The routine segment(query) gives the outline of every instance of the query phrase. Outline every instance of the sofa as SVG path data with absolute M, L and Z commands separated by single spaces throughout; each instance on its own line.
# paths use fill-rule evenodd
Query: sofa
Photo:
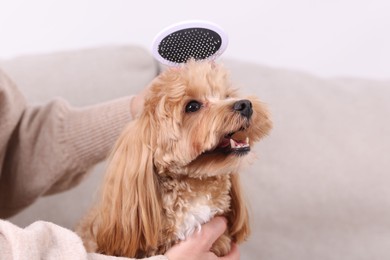
M 255 148 L 257 159 L 241 173 L 246 197 L 250 204 L 252 231 L 250 239 L 241 246 L 241 259 L 287 260 L 379 260 L 390 259 L 390 80 L 382 80 L 338 77 L 334 78 L 323 78 L 300 71 L 276 68 L 222 57 L 220 61 L 230 70 L 232 79 L 239 91 L 245 95 L 256 95 L 266 104 L 271 112 L 274 127 L 269 136 L 262 140 Z M 32 104 L 42 104 L 57 96 L 62 96 L 75 106 L 83 106 L 139 92 L 163 69 L 153 58 L 148 50 L 139 46 L 130 45 L 126 46 L 111 46 L 46 54 L 23 56 L 0 61 L 0 67 L 10 75 Z M 104 161 L 93 169 L 79 186 L 66 192 L 41 198 L 21 213 L 8 220 L 23 227 L 37 220 L 45 220 L 72 229 L 94 200 L 103 175 Z

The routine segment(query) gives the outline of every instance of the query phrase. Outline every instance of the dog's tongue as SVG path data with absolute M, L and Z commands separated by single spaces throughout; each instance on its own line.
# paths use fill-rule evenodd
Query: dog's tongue
M 225 137 L 223 139 L 219 145 L 219 147 L 224 148 L 229 146 L 233 149 L 238 149 L 242 148 L 249 147 L 249 138 L 247 137 L 245 141 L 239 141 L 235 140 L 232 138 Z
M 249 147 L 249 139 L 247 136 L 245 141 L 237 141 L 232 138 L 230 140 L 230 145 L 232 149 L 237 149 Z

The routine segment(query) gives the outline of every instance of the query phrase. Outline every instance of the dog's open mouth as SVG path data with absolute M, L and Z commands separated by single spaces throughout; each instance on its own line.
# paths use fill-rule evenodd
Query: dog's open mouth
M 250 150 L 249 138 L 247 137 L 243 140 L 238 140 L 233 138 L 233 137 L 236 132 L 232 132 L 223 136 L 220 141 L 216 148 L 210 151 L 206 152 L 206 154 L 215 153 L 222 153 L 227 155 L 230 154 L 241 156 L 246 155 Z

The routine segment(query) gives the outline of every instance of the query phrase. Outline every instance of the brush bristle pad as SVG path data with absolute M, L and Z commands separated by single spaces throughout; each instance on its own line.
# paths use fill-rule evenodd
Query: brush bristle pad
M 219 34 L 214 31 L 204 28 L 187 28 L 175 32 L 170 34 L 164 38 L 163 38 L 158 47 L 158 53 L 165 59 L 175 63 L 183 63 L 187 61 L 192 58 L 196 60 L 201 60 L 206 59 L 216 54 L 220 48 L 222 43 L 222 40 Z

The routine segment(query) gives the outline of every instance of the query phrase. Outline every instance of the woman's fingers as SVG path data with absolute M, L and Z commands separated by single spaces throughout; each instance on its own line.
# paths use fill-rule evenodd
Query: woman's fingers
M 206 248 L 204 249 L 209 250 L 213 244 L 225 231 L 227 227 L 227 220 L 223 217 L 215 217 L 207 223 L 202 225 L 202 228 L 200 232 L 196 232 L 188 239 L 199 239 Z

